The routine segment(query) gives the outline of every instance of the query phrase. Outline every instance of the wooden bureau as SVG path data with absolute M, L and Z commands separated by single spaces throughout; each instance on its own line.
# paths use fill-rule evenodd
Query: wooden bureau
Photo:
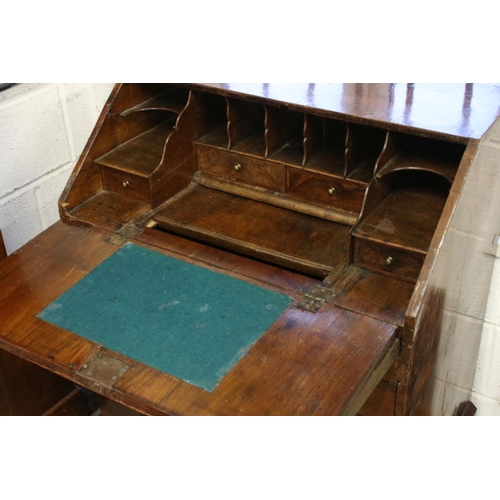
M 469 402 L 499 227 L 497 203 L 500 186 L 494 160 L 500 136 L 500 89 L 491 85 L 307 84 L 119 84 L 114 88 L 60 200 L 61 221 L 0 263 L 1 349 L 144 415 L 377 415 L 462 414 Z M 128 242 L 287 295 L 294 301 L 210 392 L 38 318 L 38 313 Z M 476 321 L 473 328 L 466 326 L 468 314 Z

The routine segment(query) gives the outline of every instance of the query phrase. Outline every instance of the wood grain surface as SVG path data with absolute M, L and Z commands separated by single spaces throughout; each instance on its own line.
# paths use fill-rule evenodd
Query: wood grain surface
M 104 349 L 98 345 L 36 318 L 36 314 L 118 248 L 107 240 L 110 233 L 102 230 L 81 228 L 58 223 L 0 264 L 0 314 L 6 319 L 0 338 L 0 347 L 91 389 L 143 413 L 188 415 L 203 414 L 238 415 L 291 414 L 340 414 L 348 408 L 357 409 L 364 401 L 357 401 L 358 394 L 367 383 L 377 383 L 370 378 L 373 371 L 394 349 L 396 326 L 327 304 L 316 313 L 301 310 L 292 305 L 285 312 L 223 380 L 212 393 L 194 387 L 171 376 Z M 177 255 L 197 255 L 209 267 L 226 259 L 225 267 L 241 273 L 247 273 L 246 259 L 222 252 L 167 235 L 170 246 L 176 247 Z M 300 298 L 300 289 L 308 283 L 307 278 L 299 277 L 264 264 L 256 264 L 252 280 L 260 277 L 261 283 L 274 281 L 273 289 L 294 288 L 293 296 Z M 87 377 L 85 367 L 97 361 L 100 353 L 117 360 L 117 380 L 107 386 L 105 380 Z M 158 237 L 150 235 L 149 241 L 158 244 Z

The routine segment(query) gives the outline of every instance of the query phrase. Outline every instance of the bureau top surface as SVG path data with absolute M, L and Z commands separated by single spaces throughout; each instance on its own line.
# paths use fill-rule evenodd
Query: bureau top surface
M 400 129 L 410 132 L 426 131 L 431 134 L 443 135 L 449 139 L 464 142 L 469 138 L 479 139 L 497 119 L 500 115 L 500 84 L 415 84 L 385 83 L 318 83 L 314 84 L 300 83 L 209 83 L 200 85 L 207 89 L 227 95 L 239 96 L 243 95 L 310 108 L 314 110 L 330 112 L 332 116 L 348 115 L 349 119 L 363 123 L 372 123 L 396 130 Z

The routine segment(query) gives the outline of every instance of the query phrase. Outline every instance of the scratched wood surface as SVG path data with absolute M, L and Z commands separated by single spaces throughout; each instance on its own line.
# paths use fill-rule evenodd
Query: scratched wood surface
M 100 385 L 102 392 L 110 398 L 142 412 L 154 414 L 200 415 L 207 414 L 339 414 L 356 399 L 357 393 L 369 379 L 372 372 L 394 345 L 396 326 L 327 304 L 316 314 L 291 306 L 260 339 L 250 352 L 222 381 L 212 394 L 171 376 L 104 349 L 92 342 L 36 318 L 36 314 L 118 248 L 107 240 L 109 232 L 69 226 L 59 222 L 0 264 L 0 313 L 5 320 L 0 338 L 0 347 L 94 390 Z M 311 279 L 293 276 L 288 272 L 255 262 L 252 280 L 260 279 L 262 284 L 275 281 L 271 288 L 285 290 L 297 299 L 303 295 L 298 291 Z M 215 261 L 218 269 L 233 268 L 230 274 L 247 273 L 245 262 L 233 255 L 224 260 L 222 251 L 197 245 L 190 258 L 198 257 L 210 268 Z M 98 379 L 85 378 L 85 369 L 100 353 L 117 360 L 121 368 L 117 380 L 108 386 Z M 166 235 L 170 245 L 191 243 Z M 186 249 L 176 248 L 177 256 L 184 254 Z M 156 236 L 148 239 L 154 243 Z
M 492 125 L 499 116 L 500 88 L 494 85 L 348 84 L 177 84 L 120 84 L 115 87 L 61 199 L 60 212 L 66 223 L 89 226 L 81 232 L 60 225 L 4 262 L 0 312 L 8 315 L 0 346 L 85 385 L 143 413 L 162 414 L 340 414 L 344 412 L 414 414 L 453 413 L 453 404 L 461 408 L 470 389 L 478 336 L 477 331 L 466 341 L 456 332 L 467 330 L 450 310 L 483 318 L 491 258 L 481 242 L 491 241 L 496 198 L 500 200 L 498 176 L 478 151 L 477 140 L 488 130 L 480 150 L 488 151 Z M 293 307 L 289 308 L 211 395 L 104 349 L 61 330 L 46 330 L 33 314 L 113 252 L 124 240 L 124 232 L 141 244 L 291 295 L 298 300 L 316 283 L 332 289 L 332 295 L 316 314 Z M 156 166 L 136 167 L 150 155 L 147 136 L 172 113 L 178 115 L 172 134 L 154 141 Z M 103 358 L 123 370 L 112 384 L 112 372 L 96 369 Z M 176 235 L 152 229 L 141 230 L 154 219 Z M 349 372 L 353 385 L 340 390 L 338 381 Z M 398 352 L 400 336 L 403 348 L 392 368 L 384 363 Z M 282 269 L 280 265 L 318 277 L 312 278 Z M 464 347 L 472 355 L 458 363 Z M 375 389 L 363 410 L 358 405 Z M 452 395 L 451 385 L 462 388 L 460 394 Z M 19 255 L 30 255 L 29 262 L 19 261 Z M 196 152 L 211 151 L 209 160 Z M 130 154 L 119 155 L 136 143 Z M 384 381 L 374 388 L 379 375 Z M 438 411 L 434 400 L 443 401 Z
M 292 267 L 300 271 L 320 276 L 326 276 L 340 262 L 345 262 L 349 227 L 294 212 L 202 187 L 198 186 L 156 215 L 154 219 L 163 228 L 261 258 L 274 263 Z

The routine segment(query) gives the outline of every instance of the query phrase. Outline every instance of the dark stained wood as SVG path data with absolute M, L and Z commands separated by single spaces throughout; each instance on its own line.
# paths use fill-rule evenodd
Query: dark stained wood
M 59 207 L 63 221 L 86 228 L 58 224 L 0 263 L 0 348 L 108 398 L 115 403 L 145 414 L 201 415 L 458 414 L 470 397 L 482 317 L 484 312 L 493 258 L 488 247 L 499 224 L 496 207 L 500 186 L 494 146 L 500 142 L 500 89 L 492 85 L 342 84 L 118 84 L 113 91 L 62 196 Z M 138 244 L 291 296 L 294 302 L 211 394 L 37 319 L 35 314 L 131 238 Z M 47 412 L 70 412 L 72 397 L 67 395 Z M 170 116 L 171 133 L 149 142 Z M 5 388 L 0 385 L 0 410 L 7 414 Z M 99 367 L 103 357 L 111 363 L 103 372 Z M 470 314 L 475 320 L 466 326 L 462 318 Z M 308 301 L 313 312 L 296 307 Z M 165 229 L 143 229 L 159 222 Z
M 167 139 L 161 163 L 151 176 L 152 204 L 153 208 L 157 208 L 165 201 L 188 185 L 196 169 L 196 152 L 194 140 L 205 133 L 207 128 L 212 122 L 202 114 L 207 109 L 200 109 L 200 104 L 191 91 L 186 106 L 177 119 L 175 130 Z
M 395 413 L 396 391 L 396 387 L 395 385 L 385 381 L 381 381 L 376 387 L 361 409 L 358 411 L 358 415 L 365 416 L 393 416 Z
M 332 175 L 339 178 L 343 178 L 345 158 L 344 160 L 344 154 L 334 150 L 323 149 L 306 165 L 307 171 L 322 173 L 320 174 Z
M 116 146 L 114 131 L 115 120 L 110 116 L 110 112 L 119 93 L 123 86 L 117 84 L 109 97 L 107 102 L 103 108 L 96 125 L 74 169 L 66 186 L 61 195 L 59 202 L 59 208 L 62 218 L 67 217 L 68 212 L 88 200 L 88 199 L 102 190 L 102 182 L 100 172 L 100 167 L 95 162 L 95 160 Z
M 3 238 L 1 230 L 0 231 L 0 260 L 1 260 L 7 257 L 7 254 Z
M 395 331 L 395 326 L 325 304 L 316 315 L 291 306 L 259 341 L 245 358 L 226 376 L 212 394 L 158 371 L 104 350 L 91 342 L 35 318 L 36 313 L 113 252 L 117 248 L 106 240 L 107 232 L 74 227 L 58 223 L 0 265 L 0 288 L 3 298 L 0 304 L 0 312 L 8 320 L 0 333 L 0 342 L 17 355 L 40 364 L 54 372 L 75 380 L 94 391 L 99 382 L 99 391 L 111 399 L 144 413 L 157 414 L 336 414 L 364 403 L 359 398 L 359 391 L 369 382 L 373 383 L 371 376 L 377 367 L 390 359 Z M 90 373 L 92 363 L 102 353 L 127 364 L 126 370 L 117 369 L 117 382 L 111 381 L 110 374 Z M 245 271 L 245 258 L 231 256 L 241 263 L 234 268 Z M 272 274 L 277 272 L 272 267 L 259 264 L 260 268 Z M 207 252 L 206 246 L 194 245 L 202 252 Z M 353 327 L 360 335 L 352 335 Z M 47 287 L 47 275 L 52 279 Z M 8 288 L 9 283 L 19 285 Z
M 403 336 L 402 365 L 405 369 L 400 370 L 401 389 L 397 398 L 397 414 L 429 413 L 450 415 L 469 396 L 476 369 L 475 358 L 469 365 L 468 360 L 459 358 L 461 370 L 457 373 L 449 368 L 451 360 L 458 362 L 453 347 L 463 345 L 465 336 L 469 344 L 472 338 L 476 339 L 476 356 L 482 331 L 482 322 L 478 323 L 479 329 L 469 322 L 466 328 L 459 328 L 455 316 L 443 316 L 442 309 L 445 303 L 454 310 L 461 311 L 461 304 L 477 302 L 475 314 L 481 317 L 485 314 L 489 287 L 489 278 L 471 287 L 476 275 L 492 276 L 493 260 L 482 249 L 465 256 L 467 259 L 450 259 L 450 255 L 462 248 L 467 248 L 471 235 L 485 237 L 489 223 L 482 217 L 471 217 L 472 210 L 478 213 L 488 213 L 496 197 L 495 193 L 498 185 L 498 173 L 494 160 L 497 154 L 495 145 L 490 146 L 486 135 L 487 146 L 472 142 L 467 146 L 431 244 L 407 311 Z M 438 366 L 448 369 L 446 391 L 440 394 L 435 390 L 440 384 L 434 377 L 434 369 Z M 468 381 L 469 386 L 457 392 L 456 376 Z M 497 213 L 492 213 L 496 225 L 500 223 Z M 498 121 L 494 126 L 498 135 Z M 451 223 L 456 229 L 450 232 Z
M 227 150 L 228 146 L 227 125 L 222 125 L 217 128 L 199 139 L 198 144 L 202 144 L 213 147 L 217 147 L 222 148 Z
M 414 282 L 416 281 L 425 258 L 425 253 L 405 249 L 387 244 L 382 244 L 369 240 L 361 238 L 354 238 L 353 261 L 354 265 L 389 276 L 397 277 Z
M 324 127 L 324 118 L 319 116 L 306 114 L 305 116 L 304 129 L 303 133 L 304 137 L 303 141 L 304 147 L 304 155 L 302 164 L 307 166 L 316 155 L 324 149 L 325 132 Z
M 172 121 L 167 121 L 146 131 L 121 145 L 96 160 L 99 165 L 105 166 L 148 178 L 159 165 L 162 159 L 166 141 L 168 137 L 174 130 Z
M 101 171 L 103 186 L 104 190 L 129 198 L 140 201 L 147 204 L 151 205 L 151 186 L 148 178 L 147 178 L 127 172 L 112 168 L 102 167 Z
M 228 125 L 229 149 L 263 157 L 265 154 L 265 132 L 264 128 L 265 122 L 265 111 L 264 106 L 246 101 L 228 99 Z
M 175 91 L 175 86 L 165 83 L 139 83 L 137 84 L 118 84 L 120 92 L 113 103 L 113 113 L 120 114 L 141 104 L 156 96 L 160 95 L 167 91 Z
M 301 166 L 303 162 L 304 153 L 303 144 L 303 140 L 301 135 L 297 135 L 296 137 L 291 137 L 286 144 L 285 144 L 278 150 L 267 159 L 289 165 Z
M 389 243 L 394 246 L 422 252 L 426 252 L 429 246 L 446 201 L 447 193 L 440 190 L 433 190 L 426 186 L 408 186 L 392 193 L 358 225 L 353 232 L 353 236 L 368 239 L 382 243 Z
M 196 129 L 195 139 L 206 144 L 223 148 L 227 150 L 229 146 L 228 141 L 228 120 L 227 116 L 228 112 L 228 103 L 226 98 L 204 92 L 191 91 L 189 102 L 190 106 L 195 110 L 194 117 L 194 121 L 191 126 Z
M 140 234 L 134 240 L 166 254 L 181 258 L 189 262 L 216 270 L 221 270 L 241 279 L 245 279 L 260 284 L 265 283 L 269 286 L 280 288 L 288 292 L 299 293 L 305 293 L 320 281 L 283 269 L 217 248 L 210 247 L 204 244 L 158 230 L 152 229 L 146 229 Z
M 291 167 L 287 167 L 287 194 L 292 197 L 297 198 L 303 201 L 314 204 L 330 206 L 343 210 L 359 214 L 361 209 L 366 189 L 366 186 L 346 180 L 331 177 Z
M 282 107 L 277 108 L 275 107 L 266 106 L 265 109 L 265 156 L 266 158 L 270 156 L 282 147 L 287 141 L 288 136 L 287 131 L 288 119 L 288 114 L 286 108 Z
M 327 275 L 339 262 L 343 262 L 346 254 L 348 227 L 279 208 L 270 206 L 199 186 L 156 215 L 154 219 L 162 227 L 177 233 L 197 238 L 235 250 L 244 252 L 281 265 L 290 266 L 301 271 L 321 276 Z
M 123 224 L 133 222 L 139 219 L 150 210 L 149 204 L 110 192 L 102 191 L 99 194 L 93 197 L 73 210 L 69 215 L 73 219 L 87 222 L 89 224 L 109 229 L 113 229 L 120 228 Z
M 404 147 L 378 171 L 377 176 L 381 177 L 390 173 L 402 170 L 420 170 L 435 173 L 447 179 L 451 184 L 453 181 L 465 148 L 460 145 L 447 143 L 421 138 L 414 138 Z
M 151 180 L 152 194 L 152 208 L 156 209 L 166 201 L 175 196 L 190 184 L 196 169 L 196 159 L 194 155 L 188 155 L 185 162 L 164 171 L 158 171 L 153 175 Z M 186 144 L 180 136 L 172 136 L 169 146 L 173 146 L 180 143 Z M 182 150 L 182 144 L 180 149 Z
M 126 373 L 116 385 L 116 390 L 136 397 L 140 394 L 152 406 L 162 407 L 169 415 L 330 415 L 341 414 L 356 397 L 356 390 L 392 347 L 390 340 L 395 332 L 387 325 L 345 311 L 332 315 L 337 309 L 330 307 L 315 314 L 291 307 L 255 345 L 246 357 L 241 360 L 211 393 L 186 384 L 146 366 L 138 364 Z M 361 335 L 348 335 L 354 325 Z M 370 361 L 357 362 L 363 356 L 370 356 Z
M 111 234 L 97 229 L 91 230 L 57 223 L 0 264 L 0 315 L 2 319 L 2 331 L 0 339 L 0 347 L 16 354 L 27 354 L 23 356 L 43 366 L 51 366 L 55 361 L 64 369 L 62 374 L 82 364 L 96 348 L 94 344 L 53 326 L 49 326 L 35 316 L 69 287 L 73 285 L 107 257 L 117 250 L 116 246 L 105 241 Z M 42 336 L 32 334 L 38 331 L 44 331 Z M 54 351 L 56 344 L 63 347 Z
M 200 171 L 230 180 L 259 186 L 274 191 L 283 192 L 285 183 L 284 166 L 279 164 L 271 163 L 248 156 L 234 153 L 228 153 L 215 148 L 211 148 L 201 145 L 197 145 L 198 159 L 198 167 Z
M 20 416 L 24 415 L 33 416 L 41 415 L 48 411 L 62 399 L 66 397 L 74 388 L 72 383 L 52 373 L 7 352 L 0 348 L 0 415 Z
M 85 401 L 80 388 L 76 388 L 46 412 L 45 411 L 44 416 L 89 416 L 85 405 Z
M 110 416 L 114 417 L 119 416 L 128 416 L 126 417 L 135 416 L 143 416 L 144 414 L 140 412 L 134 410 L 128 407 L 106 398 L 101 398 L 101 416 Z
M 410 135 L 394 132 L 388 131 L 385 140 L 382 152 L 376 162 L 375 169 L 375 175 L 404 148 L 411 139 Z
M 401 326 L 404 326 L 405 315 L 414 287 L 412 283 L 407 282 L 391 277 L 385 276 L 362 269 L 351 266 L 343 269 L 333 275 L 326 278 L 335 294 L 331 302 L 340 307 L 367 315 L 386 322 Z
M 204 83 L 193 86 L 236 98 L 253 99 L 258 102 L 272 102 L 275 106 L 286 102 L 292 110 L 323 112 L 334 118 L 343 119 L 367 125 L 375 125 L 397 131 L 403 130 L 415 135 L 439 138 L 465 144 L 469 138 L 478 139 L 485 133 L 500 114 L 498 103 L 500 99 L 500 90 L 498 86 L 487 84 L 450 84 L 358 83 L 286 84 L 226 83 Z
M 182 110 L 186 104 L 188 91 L 186 89 L 176 88 L 170 88 L 170 89 L 143 102 L 122 112 L 121 115 L 126 116 L 137 112 L 150 111 L 169 111 L 178 115 Z
M 256 186 L 246 186 L 243 184 L 238 184 L 219 178 L 208 176 L 202 173 L 198 173 L 192 178 L 197 184 L 219 190 L 253 200 L 262 202 L 289 210 L 298 212 L 334 222 L 351 226 L 356 222 L 358 215 L 352 212 L 337 207 L 313 204 L 310 200 L 306 202 L 288 195 L 287 193 L 283 194 L 263 189 Z
M 356 396 L 351 398 L 351 399 L 345 406 L 340 414 L 350 416 L 358 413 L 364 403 L 380 382 L 384 375 L 396 361 L 400 353 L 401 347 L 400 339 L 394 338 L 389 347 L 386 353 L 372 368 L 370 373 L 361 384 L 357 386 Z
M 372 178 L 375 168 L 375 164 L 383 149 L 385 141 L 386 134 L 385 130 L 372 127 L 366 127 L 359 125 L 349 124 L 347 129 L 346 150 L 346 156 L 344 176 L 361 180 L 368 182 Z
M 458 407 L 456 413 L 457 416 L 474 416 L 477 411 L 477 409 L 475 405 L 470 401 L 468 401 Z

